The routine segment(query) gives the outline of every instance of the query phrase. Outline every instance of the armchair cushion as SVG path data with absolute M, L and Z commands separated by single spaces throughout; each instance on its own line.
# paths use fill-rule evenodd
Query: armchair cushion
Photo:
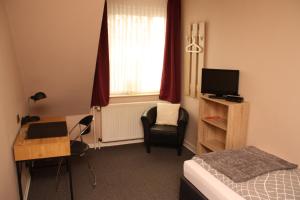
M 176 135 L 177 133 L 177 126 L 167 125 L 158 125 L 156 124 L 150 128 L 151 133 L 155 134 L 170 135 Z
M 157 103 L 157 113 L 156 124 L 161 125 L 172 125 L 177 126 L 178 116 L 180 105 L 180 104 L 162 103 Z

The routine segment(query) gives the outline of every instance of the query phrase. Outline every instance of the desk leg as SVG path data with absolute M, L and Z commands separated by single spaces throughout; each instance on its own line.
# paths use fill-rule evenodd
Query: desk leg
M 20 200 L 23 200 L 23 195 L 22 188 L 21 179 L 22 165 L 22 161 L 16 161 L 16 165 L 17 175 L 18 182 L 19 192 Z
M 72 178 L 71 163 L 71 158 L 69 157 L 67 157 L 66 160 L 67 169 L 69 174 L 69 182 L 70 186 L 71 200 L 73 200 L 73 193 Z

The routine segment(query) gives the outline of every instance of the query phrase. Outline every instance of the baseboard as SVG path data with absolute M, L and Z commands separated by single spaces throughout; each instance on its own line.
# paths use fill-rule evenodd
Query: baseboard
M 99 148 L 100 149 L 102 147 L 114 146 L 123 145 L 129 144 L 140 143 L 144 142 L 144 139 L 135 139 L 131 140 L 118 141 L 112 142 L 100 142 L 96 143 L 96 145 L 93 143 L 89 143 L 89 148 L 93 148 L 95 149 Z
M 144 139 L 137 139 L 133 140 L 120 141 L 112 142 L 99 142 L 99 148 L 104 147 L 113 146 L 124 145 L 129 144 L 140 143 L 144 142 Z
M 96 143 L 96 149 L 97 148 L 112 146 L 124 145 L 129 144 L 140 143 L 144 142 L 144 139 L 136 139 L 134 140 L 119 141 L 113 142 L 99 142 L 98 146 Z M 192 144 L 189 142 L 185 140 L 183 144 L 183 146 L 184 146 L 192 152 L 196 154 L 196 147 Z M 94 148 L 95 146 L 94 144 L 89 144 L 89 146 L 90 148 Z
M 26 200 L 28 199 L 29 192 L 31 180 L 31 176 L 29 176 L 29 178 L 27 180 L 25 189 L 23 195 L 23 199 Z
M 98 142 L 96 144 L 92 143 L 91 145 L 89 142 L 88 146 L 89 144 L 89 148 L 94 148 L 95 149 L 100 148 L 100 146 Z
M 189 142 L 185 140 L 183 144 L 183 146 L 184 146 L 195 154 L 196 154 L 196 147 L 192 144 Z

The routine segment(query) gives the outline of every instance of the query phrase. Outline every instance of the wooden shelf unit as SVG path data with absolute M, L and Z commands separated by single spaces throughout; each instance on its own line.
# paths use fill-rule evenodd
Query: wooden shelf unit
M 227 123 L 226 119 L 215 116 L 213 117 L 206 117 L 202 118 L 203 121 L 207 123 L 217 127 L 226 131 L 227 127 Z
M 200 114 L 198 128 L 197 155 L 198 154 L 211 151 L 219 151 L 227 149 L 237 149 L 242 147 L 246 145 L 247 130 L 248 126 L 249 104 L 248 102 L 244 102 L 240 103 L 231 102 L 220 99 L 212 99 L 205 96 L 200 96 L 199 104 Z

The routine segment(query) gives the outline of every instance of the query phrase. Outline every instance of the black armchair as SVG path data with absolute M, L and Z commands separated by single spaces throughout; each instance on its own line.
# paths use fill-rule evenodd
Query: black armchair
M 171 146 L 177 148 L 177 155 L 181 155 L 182 146 L 189 117 L 188 113 L 185 109 L 180 107 L 179 112 L 177 126 L 169 125 L 159 125 L 155 124 L 156 120 L 157 112 L 157 107 L 155 106 L 145 111 L 141 117 L 142 122 L 144 131 L 144 144 L 145 142 L 147 152 L 150 153 L 151 149 L 150 150 L 151 145 L 162 145 Z

